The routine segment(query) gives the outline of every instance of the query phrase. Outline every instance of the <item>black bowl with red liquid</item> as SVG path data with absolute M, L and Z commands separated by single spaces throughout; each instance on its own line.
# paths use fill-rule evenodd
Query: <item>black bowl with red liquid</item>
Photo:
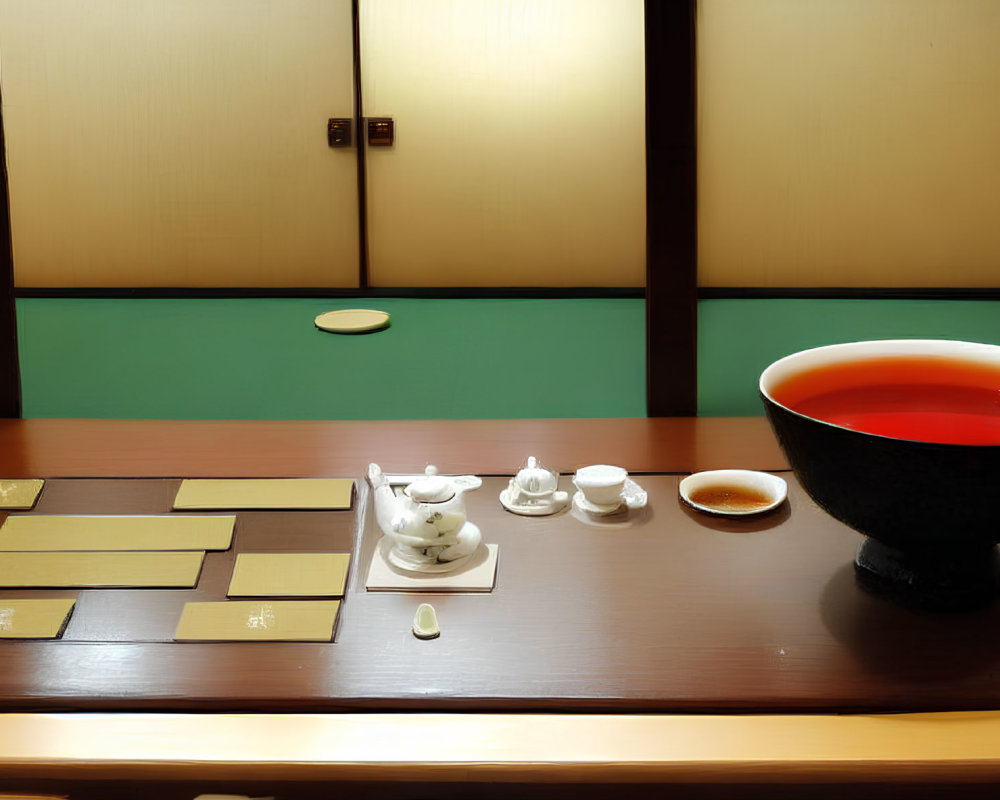
M 772 363 L 760 376 L 760 390 L 768 419 L 789 462 L 806 491 L 827 512 L 864 535 L 855 562 L 858 578 L 867 586 L 910 605 L 938 609 L 976 608 L 995 600 L 998 586 L 997 542 L 1000 538 L 1000 346 L 945 340 L 885 340 L 832 345 L 799 352 Z

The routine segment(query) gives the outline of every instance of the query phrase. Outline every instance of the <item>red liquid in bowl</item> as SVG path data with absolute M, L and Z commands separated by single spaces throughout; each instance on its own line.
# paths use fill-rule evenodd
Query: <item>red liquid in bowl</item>
M 984 445 L 1000 445 L 1000 366 L 929 356 L 893 356 L 820 367 L 792 377 L 775 387 L 771 395 L 777 402 L 803 415 L 855 430 L 895 438 L 941 443 Z

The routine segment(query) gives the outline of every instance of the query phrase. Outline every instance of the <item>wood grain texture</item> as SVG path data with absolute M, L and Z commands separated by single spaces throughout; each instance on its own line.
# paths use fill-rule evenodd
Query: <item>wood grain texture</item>
M 178 800 L 209 791 L 304 798 L 328 796 L 332 782 L 366 797 L 538 797 L 620 796 L 698 796 L 799 798 L 806 783 L 809 797 L 911 796 L 915 787 L 949 797 L 988 796 L 1000 779 L 1000 732 L 994 674 L 1000 652 L 983 633 L 996 627 L 995 608 L 969 616 L 918 616 L 860 592 L 849 565 L 857 537 L 814 507 L 795 485 L 785 511 L 749 524 L 699 516 L 676 499 L 677 475 L 637 476 L 651 496 L 648 513 L 622 528 L 597 529 L 567 515 L 550 520 L 513 517 L 495 502 L 500 477 L 470 495 L 470 513 L 502 550 L 495 594 L 437 598 L 442 638 L 421 643 L 407 632 L 418 597 L 363 594 L 353 570 L 335 643 L 327 645 L 191 645 L 141 639 L 151 622 L 169 632 L 182 601 L 178 593 L 84 592 L 63 642 L 15 643 L 0 652 L 0 774 L 6 787 L 87 798 L 135 796 Z M 268 424 L 129 423 L 23 420 L 0 424 L 1 468 L 45 466 L 54 474 L 91 471 L 140 476 L 161 446 L 179 476 L 196 467 L 205 474 L 263 474 L 268 463 L 288 472 L 321 465 L 337 476 L 373 449 L 394 469 L 410 469 L 416 454 L 437 447 L 485 465 L 529 446 L 548 421 L 524 421 L 511 427 L 455 423 L 387 423 L 383 442 L 372 427 Z M 777 453 L 764 420 L 662 420 L 551 423 L 557 461 L 592 455 L 587 446 L 602 444 L 626 465 L 719 458 L 735 442 L 744 467 L 767 466 Z M 51 480 L 39 499 L 38 513 L 145 513 L 167 509 L 178 484 L 170 480 Z M 287 512 L 250 512 L 237 519 L 237 547 L 256 552 L 311 552 L 319 536 L 336 552 L 354 538 L 353 514 L 301 511 L 291 526 Z M 234 553 L 209 554 L 199 592 L 226 587 Z M 944 712 L 842 716 L 840 711 L 938 709 Z M 373 540 L 369 534 L 355 553 L 361 567 Z M 541 602 L 530 597 L 542 584 L 550 588 Z M 576 441 L 594 423 L 591 445 Z M 689 713 L 710 708 L 739 715 Z M 62 714 L 83 708 L 114 713 Z M 830 675 L 839 699 L 830 704 Z
M 414 472 L 433 462 L 445 473 L 512 474 L 530 454 L 564 474 L 591 463 L 616 463 L 634 472 L 684 472 L 716 468 L 788 469 L 788 465 L 764 418 L 635 418 L 573 420 L 345 421 L 301 422 L 66 420 L 48 419 L 0 420 L 0 473 L 5 477 L 346 477 L 363 475 L 370 461 L 379 463 L 386 472 Z
M 519 517 L 504 510 L 497 499 L 508 478 L 490 477 L 467 498 L 469 516 L 500 551 L 495 590 L 489 594 L 421 594 L 366 592 L 363 585 L 380 532 L 373 521 L 366 484 L 361 484 L 354 512 L 240 512 L 232 551 L 208 553 L 197 589 L 189 591 L 82 591 L 62 641 L 0 645 L 0 701 L 7 709 L 342 711 L 346 710 L 616 712 L 938 711 L 990 709 L 1000 704 L 1000 691 L 990 677 L 1000 660 L 1000 648 L 981 633 L 1000 624 L 1000 608 L 949 616 L 914 613 L 866 593 L 853 579 L 852 559 L 860 537 L 815 507 L 789 474 L 790 501 L 771 515 L 735 520 L 702 515 L 678 500 L 676 475 L 636 476 L 650 496 L 647 509 L 599 521 L 568 512 L 549 517 Z M 170 640 L 184 602 L 224 600 L 237 552 L 354 552 L 334 644 L 174 644 Z M 113 507 L 116 495 L 129 495 L 127 505 L 164 502 L 166 480 L 50 480 L 39 502 L 39 514 Z M 434 603 L 443 634 L 431 643 L 409 635 L 417 604 Z

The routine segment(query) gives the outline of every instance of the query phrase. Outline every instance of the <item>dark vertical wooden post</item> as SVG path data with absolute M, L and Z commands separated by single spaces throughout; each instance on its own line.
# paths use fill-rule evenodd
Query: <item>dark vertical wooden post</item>
M 2 112 L 2 97 L 0 97 L 0 418 L 21 417 L 20 379 L 17 340 L 16 315 L 14 299 L 13 266 L 6 157 Z
M 647 414 L 651 416 L 685 416 L 697 413 L 697 310 L 696 75 L 695 30 L 696 0 L 645 0 L 646 118 L 647 253 L 646 309 L 647 313 Z
M 354 94 L 354 120 L 357 172 L 358 225 L 359 235 L 359 259 L 358 288 L 363 290 L 369 288 L 367 205 L 366 151 L 367 143 L 367 132 L 363 110 L 361 63 L 360 14 L 359 0 L 352 0 L 352 47 Z

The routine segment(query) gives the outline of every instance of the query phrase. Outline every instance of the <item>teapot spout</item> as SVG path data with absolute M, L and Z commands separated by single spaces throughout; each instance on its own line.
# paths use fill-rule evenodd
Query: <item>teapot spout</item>
M 367 477 L 374 490 L 374 503 L 377 523 L 383 532 L 390 535 L 394 530 L 398 509 L 397 498 L 391 487 L 387 478 L 378 464 L 371 463 L 368 468 Z
M 370 463 L 368 467 L 367 474 L 368 481 L 372 485 L 373 489 L 377 489 L 384 485 L 388 485 L 388 480 L 379 465 L 375 463 Z
M 463 476 L 457 476 L 452 479 L 453 484 L 457 494 L 477 489 L 482 486 L 482 478 L 472 475 L 465 475 Z

